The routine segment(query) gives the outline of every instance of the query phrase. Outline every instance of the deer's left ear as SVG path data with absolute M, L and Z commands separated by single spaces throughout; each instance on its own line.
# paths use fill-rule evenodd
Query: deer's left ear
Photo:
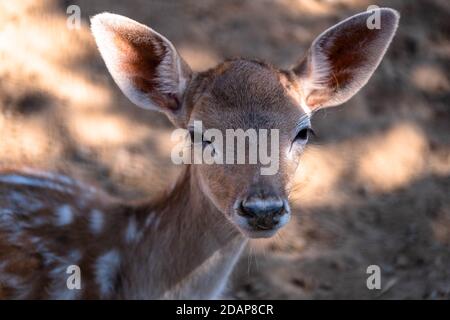
M 339 105 L 349 99 L 365 85 L 378 66 L 388 47 L 398 27 L 399 15 L 395 10 L 387 8 L 381 8 L 355 15 L 330 28 L 317 37 L 310 48 L 307 55 L 293 70 L 299 81 L 303 106 L 312 110 Z M 379 19 L 379 25 L 371 25 Z

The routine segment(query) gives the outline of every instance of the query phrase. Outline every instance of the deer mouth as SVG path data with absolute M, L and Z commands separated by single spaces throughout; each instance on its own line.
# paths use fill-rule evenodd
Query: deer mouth
M 263 225 L 257 224 L 255 226 L 256 231 L 257 230 L 270 230 L 274 228 L 272 227 Z

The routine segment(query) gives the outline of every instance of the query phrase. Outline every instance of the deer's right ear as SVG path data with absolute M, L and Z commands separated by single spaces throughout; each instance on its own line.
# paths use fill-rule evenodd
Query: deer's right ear
M 91 20 L 91 29 L 100 52 L 111 75 L 124 94 L 134 103 L 143 108 L 161 111 L 170 114 L 181 108 L 182 97 L 192 73 L 189 67 L 178 54 L 174 47 L 167 39 L 150 28 L 126 17 L 108 13 L 104 13 L 94 16 Z
M 387 8 L 381 8 L 361 13 L 353 16 L 328 29 L 315 39 L 305 58 L 292 70 L 300 81 L 301 92 L 303 107 L 313 110 L 339 105 L 349 99 L 364 86 L 377 68 L 387 49 L 398 27 L 399 15 L 395 10 Z M 374 17 L 379 17 L 379 26 L 369 28 L 368 22 Z

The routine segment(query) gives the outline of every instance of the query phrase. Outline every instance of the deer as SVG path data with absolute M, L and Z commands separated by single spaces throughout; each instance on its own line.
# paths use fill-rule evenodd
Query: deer
M 149 27 L 126 17 L 110 13 L 101 13 L 91 18 L 91 30 L 100 53 L 112 78 L 126 97 L 139 107 L 164 113 L 175 127 L 190 130 L 193 121 L 202 121 L 204 128 L 214 128 L 222 132 L 230 128 L 274 128 L 279 130 L 279 168 L 273 175 L 261 175 L 260 164 L 185 164 L 175 184 L 164 193 L 149 200 L 128 202 L 66 175 L 27 168 L 19 169 L 2 169 L 0 173 L 0 299 L 221 299 L 226 292 L 228 279 L 238 259 L 250 239 L 270 238 L 290 221 L 289 191 L 292 187 L 292 177 L 300 164 L 300 159 L 312 131 L 311 117 L 317 110 L 342 104 L 358 92 L 368 81 L 380 63 L 396 32 L 399 20 L 398 12 L 389 8 L 379 8 L 351 16 L 321 33 L 291 69 L 280 69 L 266 62 L 244 58 L 228 59 L 206 71 L 194 72 L 183 59 L 169 40 Z M 68 288 L 69 266 L 79 266 L 81 286 Z M 369 28 L 366 21 L 374 14 L 380 17 L 380 28 Z M 204 140 L 201 147 L 214 148 L 214 141 Z

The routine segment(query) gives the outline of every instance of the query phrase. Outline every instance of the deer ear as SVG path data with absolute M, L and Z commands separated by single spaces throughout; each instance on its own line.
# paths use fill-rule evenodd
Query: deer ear
M 91 29 L 100 52 L 111 75 L 124 94 L 135 104 L 143 108 L 166 112 L 174 112 L 181 108 L 182 97 L 192 73 L 189 67 L 178 54 L 174 47 L 167 39 L 150 28 L 144 25 L 123 16 L 107 13 L 95 15 L 91 20 Z
M 398 27 L 399 15 L 394 9 L 382 8 L 355 15 L 328 29 L 315 39 L 306 56 L 293 70 L 299 80 L 303 105 L 312 110 L 339 105 L 348 100 L 364 86 L 378 66 L 388 47 Z M 379 25 L 370 25 L 371 19 L 379 19 Z

